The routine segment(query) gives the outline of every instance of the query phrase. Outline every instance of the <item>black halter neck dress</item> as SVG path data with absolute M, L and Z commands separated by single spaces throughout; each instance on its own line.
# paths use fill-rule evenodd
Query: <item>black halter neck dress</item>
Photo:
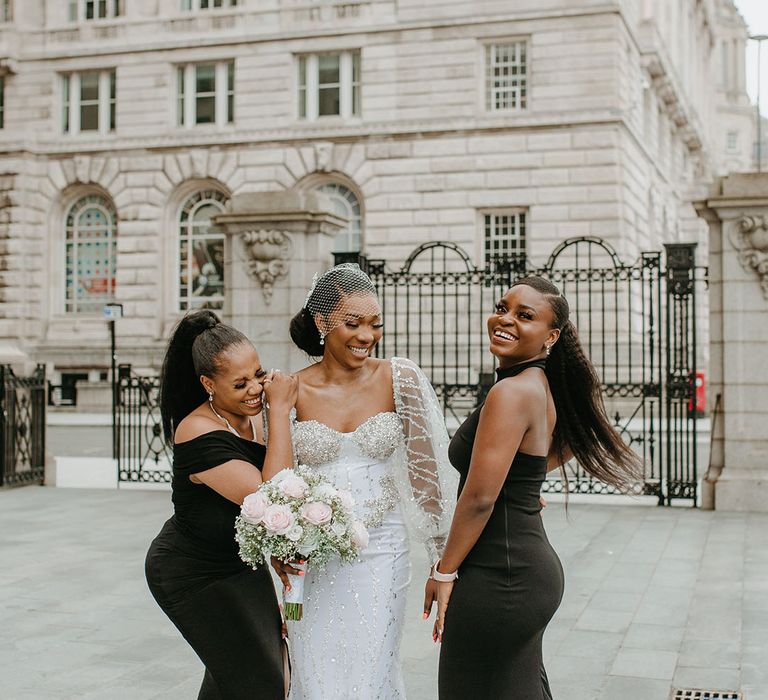
M 517 452 L 513 460 L 489 520 L 475 545 L 461 565 L 446 615 L 439 669 L 439 696 L 441 700 L 491 699 L 496 700 L 552 700 L 542 657 L 542 641 L 544 630 L 560 604 L 564 588 L 563 569 L 547 538 L 540 515 L 539 491 L 546 476 L 546 457 Z M 449 444 L 449 459 L 460 474 L 459 495 L 469 474 L 472 451 L 481 411 L 480 405 L 460 427 Z M 535 360 L 497 371 L 497 382 L 515 376 L 532 367 L 544 368 L 545 360 Z

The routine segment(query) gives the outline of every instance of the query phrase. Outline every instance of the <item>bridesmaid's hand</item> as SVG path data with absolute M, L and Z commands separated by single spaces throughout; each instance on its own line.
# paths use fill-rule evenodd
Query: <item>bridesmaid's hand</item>
M 263 386 L 266 400 L 269 404 L 270 410 L 277 412 L 283 411 L 287 413 L 295 405 L 298 395 L 298 380 L 292 375 L 271 369 L 263 381 Z
M 455 582 L 435 582 L 437 589 L 437 618 L 433 630 L 433 642 L 442 642 L 442 637 L 444 629 L 445 615 Z

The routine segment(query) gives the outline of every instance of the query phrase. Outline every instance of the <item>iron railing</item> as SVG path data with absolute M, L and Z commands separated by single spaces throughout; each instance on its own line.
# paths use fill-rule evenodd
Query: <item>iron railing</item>
M 18 377 L 9 365 L 0 365 L 0 461 L 0 486 L 10 487 L 43 482 L 45 469 L 46 395 L 45 365 L 39 365 L 30 377 Z

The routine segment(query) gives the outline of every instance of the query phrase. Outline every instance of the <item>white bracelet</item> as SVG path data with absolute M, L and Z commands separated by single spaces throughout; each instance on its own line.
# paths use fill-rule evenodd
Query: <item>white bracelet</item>
M 458 572 L 446 573 L 439 572 L 437 568 L 440 563 L 440 560 L 437 560 L 432 567 L 431 574 L 431 578 L 436 581 L 441 582 L 452 582 L 458 578 Z

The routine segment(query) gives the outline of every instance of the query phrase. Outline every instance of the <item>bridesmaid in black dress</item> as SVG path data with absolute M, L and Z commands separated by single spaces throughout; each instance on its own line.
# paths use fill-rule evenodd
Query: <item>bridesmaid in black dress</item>
M 574 326 L 570 323 L 568 303 L 555 286 L 539 277 L 521 278 L 502 298 L 487 321 L 491 352 L 498 358 L 497 380 L 484 403 L 460 426 L 450 444 L 449 458 L 460 474 L 459 497 L 452 526 L 442 559 L 434 564 L 426 592 L 425 617 L 437 596 L 438 614 L 433 633 L 434 641 L 442 641 L 439 672 L 439 696 L 441 700 L 552 700 L 542 657 L 542 637 L 563 596 L 564 580 L 561 564 L 546 535 L 541 517 L 540 488 L 548 470 L 574 455 L 589 473 L 617 487 L 627 487 L 637 476 L 637 458 L 611 426 L 602 403 L 599 379 L 581 347 Z
M 296 381 L 290 377 L 264 371 L 250 341 L 236 329 L 220 323 L 214 313 L 204 310 L 189 314 L 176 326 L 163 365 L 160 404 L 166 439 L 173 442 L 174 455 L 172 489 L 174 513 L 151 544 L 146 559 L 146 578 L 154 598 L 206 665 L 199 700 L 282 700 L 285 696 L 285 686 L 281 615 L 268 569 L 252 570 L 239 559 L 233 525 L 244 497 L 258 489 L 262 482 L 293 462 L 289 430 L 289 412 L 296 398 Z M 265 391 L 270 403 L 270 448 L 264 446 L 258 421 L 252 419 L 261 412 Z

